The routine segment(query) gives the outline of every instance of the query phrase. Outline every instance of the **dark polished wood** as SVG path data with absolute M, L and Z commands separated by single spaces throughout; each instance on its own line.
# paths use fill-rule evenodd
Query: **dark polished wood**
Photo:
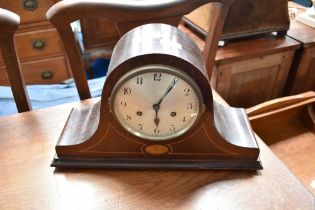
M 7 74 L 8 75 L 12 91 L 17 108 L 19 112 L 23 112 L 31 110 L 31 106 L 29 101 L 28 96 L 24 82 L 24 80 L 20 68 L 20 64 L 16 53 L 16 49 L 15 44 L 13 38 L 14 34 L 20 23 L 20 19 L 18 15 L 9 11 L 0 8 L 0 26 L 1 30 L 0 35 L 0 47 L 3 56 Z
M 260 157 L 265 170 L 257 172 L 231 171 L 203 171 L 189 170 L 185 171 L 169 170 L 94 170 L 57 170 L 49 166 L 55 153 L 55 145 L 71 110 L 74 106 L 81 109 L 97 102 L 99 98 L 80 102 L 80 103 L 63 105 L 0 118 L 0 148 L 1 166 L 0 181 L 1 185 L 0 196 L 0 203 L 1 209 L 132 209 L 187 209 L 195 210 L 221 209 L 233 209 L 237 210 L 252 209 L 262 210 L 269 209 L 297 209 L 310 210 L 314 209 L 314 198 L 300 182 L 257 136 L 257 141 L 261 150 Z M 218 95 L 214 93 L 214 97 L 218 100 Z
M 103 90 L 101 103 L 96 104 L 87 109 L 72 111 L 62 134 L 56 146 L 57 155 L 52 165 L 56 167 L 121 168 L 157 168 L 180 169 L 248 169 L 252 170 L 261 169 L 259 158 L 259 149 L 244 111 L 240 109 L 222 106 L 213 100 L 211 88 L 207 72 L 200 50 L 190 37 L 177 28 L 164 24 L 148 24 L 133 29 L 121 38 L 115 47 L 109 68 L 107 78 Z M 170 140 L 160 141 L 151 141 L 145 140 L 131 134 L 121 127 L 113 115 L 113 111 L 107 100 L 115 100 L 112 95 L 115 85 L 127 73 L 135 69 L 153 64 L 157 65 L 168 66 L 186 74 L 196 82 L 202 94 L 203 102 L 205 106 L 200 118 L 190 130 L 179 136 Z M 157 148 L 163 148 L 163 152 L 156 153 Z M 156 148 L 153 152 L 148 152 L 147 148 Z
M 284 37 L 290 25 L 290 22 L 288 14 L 288 0 L 264 0 L 263 2 L 259 1 L 245 0 L 237 0 L 235 2 L 230 10 L 222 31 L 221 40 L 229 40 L 237 38 L 252 36 L 259 34 L 264 34 L 272 32 L 277 32 L 277 35 Z M 197 9 L 184 17 L 183 21 L 202 35 L 206 35 L 212 19 L 216 12 L 212 4 L 209 4 Z M 270 12 L 270 7 L 276 8 L 278 12 Z
M 79 62 L 81 59 L 81 55 L 70 27 L 70 23 L 77 20 L 91 16 L 98 17 L 108 18 L 116 23 L 121 35 L 125 34 L 126 32 L 135 27 L 147 23 L 165 23 L 177 26 L 181 20 L 182 16 L 207 3 L 215 2 L 218 9 L 216 17 L 210 27 L 206 44 L 207 46 L 204 55 L 209 76 L 211 75 L 213 60 L 216 51 L 218 39 L 221 33 L 224 21 L 228 11 L 233 1 L 231 0 L 200 0 L 196 1 L 186 0 L 160 1 L 129 1 L 117 3 L 113 0 L 105 1 L 83 1 L 73 1 L 69 2 L 63 1 L 56 4 L 47 12 L 47 17 L 59 32 L 65 48 L 76 84 L 79 94 L 81 99 L 90 98 L 90 92 L 86 80 L 86 75 L 83 63 Z

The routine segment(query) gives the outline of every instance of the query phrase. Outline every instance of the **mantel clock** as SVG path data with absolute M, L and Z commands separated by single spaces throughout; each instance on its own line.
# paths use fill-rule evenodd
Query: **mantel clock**
M 157 168 L 180 169 L 261 169 L 259 158 L 259 149 L 244 110 L 221 105 L 213 97 L 208 75 L 199 48 L 187 35 L 176 28 L 165 24 L 148 24 L 136 28 L 125 34 L 117 44 L 113 52 L 108 74 L 101 97 L 101 101 L 85 109 L 73 109 L 56 146 L 56 155 L 51 166 L 60 167 L 117 168 Z

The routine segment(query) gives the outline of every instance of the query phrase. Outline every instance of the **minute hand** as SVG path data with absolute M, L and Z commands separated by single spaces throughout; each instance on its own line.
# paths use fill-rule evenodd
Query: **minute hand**
M 159 100 L 159 101 L 154 105 L 159 106 L 168 93 L 170 92 L 178 81 L 179 79 L 174 78 L 174 79 L 170 85 L 168 87 L 165 92 Z

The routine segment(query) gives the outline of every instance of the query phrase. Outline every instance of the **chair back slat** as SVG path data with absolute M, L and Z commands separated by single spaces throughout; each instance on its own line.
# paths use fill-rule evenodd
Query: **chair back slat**
M 17 56 L 16 49 L 13 36 L 20 23 L 20 19 L 18 15 L 9 11 L 0 8 L 0 26 L 1 30 L 0 35 L 0 48 L 3 56 L 5 67 L 8 77 L 17 108 L 19 112 L 23 112 L 31 110 L 31 106 L 29 100 L 25 85 L 22 75 L 19 61 Z

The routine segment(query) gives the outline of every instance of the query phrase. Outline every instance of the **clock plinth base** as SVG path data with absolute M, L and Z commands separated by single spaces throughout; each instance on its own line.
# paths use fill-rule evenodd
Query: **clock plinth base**
M 245 170 L 258 170 L 263 168 L 259 160 L 255 161 L 255 160 L 218 160 L 207 161 L 187 160 L 156 160 L 127 159 L 98 158 L 80 157 L 59 157 L 56 155 L 51 165 L 52 167 L 63 168 L 92 168 L 115 169 L 158 169 L 181 170 L 197 169 L 200 170 L 214 169 Z

